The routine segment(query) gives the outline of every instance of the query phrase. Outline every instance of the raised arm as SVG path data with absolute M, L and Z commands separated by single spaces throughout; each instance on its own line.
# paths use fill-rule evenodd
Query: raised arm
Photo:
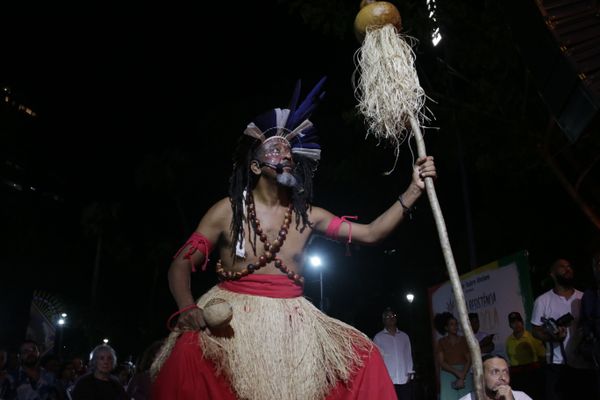
M 178 252 L 171 264 L 168 271 L 169 288 L 180 310 L 181 310 L 196 303 L 191 290 L 191 274 L 195 267 L 204 263 L 209 254 L 205 254 L 206 250 L 209 246 L 204 246 L 202 237 L 206 240 L 205 244 L 210 245 L 216 244 L 220 236 L 226 229 L 225 222 L 230 220 L 231 208 L 229 200 L 226 198 L 221 200 L 208 210 L 201 220 L 193 235 Z M 202 328 L 204 324 L 202 318 L 190 318 L 194 313 L 185 313 L 180 320 L 180 326 L 187 321 L 188 325 L 195 329 Z
M 432 156 L 424 157 L 418 159 L 413 169 L 412 180 L 408 187 L 390 207 L 369 224 L 362 224 L 348 221 L 341 224 L 337 233 L 336 237 L 341 240 L 347 240 L 351 235 L 351 240 L 365 244 L 375 244 L 386 238 L 399 224 L 406 216 L 407 212 L 415 203 L 423 192 L 425 187 L 424 180 L 427 177 L 435 178 L 437 175 Z M 317 207 L 314 207 L 311 213 L 311 218 L 314 230 L 319 233 L 326 234 L 336 216 L 328 211 Z

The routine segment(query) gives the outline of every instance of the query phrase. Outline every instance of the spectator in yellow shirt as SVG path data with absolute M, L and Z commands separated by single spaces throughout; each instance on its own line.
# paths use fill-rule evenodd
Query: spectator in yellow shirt
M 530 394 L 534 399 L 541 398 L 540 388 L 543 387 L 543 378 L 541 366 L 545 359 L 545 349 L 544 344 L 525 329 L 522 317 L 519 312 L 514 311 L 508 314 L 508 319 L 509 325 L 513 332 L 506 340 L 506 352 L 509 359 L 512 387 Z

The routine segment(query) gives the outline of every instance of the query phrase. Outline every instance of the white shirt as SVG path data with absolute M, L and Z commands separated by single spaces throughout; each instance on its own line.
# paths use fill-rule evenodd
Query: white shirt
M 515 400 L 533 400 L 533 399 L 523 392 L 519 391 L 512 391 L 513 396 Z M 476 396 L 472 396 L 470 392 L 469 394 L 465 395 L 458 400 L 474 400 Z
M 385 329 L 376 334 L 373 340 L 375 344 L 379 347 L 389 374 L 394 384 L 405 384 L 409 381 L 410 375 L 413 371 L 413 364 L 410 340 L 407 334 L 397 329 L 394 335 Z
M 587 364 L 575 352 L 575 348 L 580 339 L 580 335 L 576 330 L 579 320 L 581 304 L 582 292 L 575 289 L 573 293 L 569 299 L 558 295 L 551 289 L 536 298 L 534 303 L 531 320 L 532 325 L 541 326 L 543 325 L 541 318 L 552 318 L 557 319 L 567 313 L 571 313 L 574 318 L 567 331 L 567 335 L 563 343 L 567 357 L 568 364 L 576 368 L 586 368 Z M 563 364 L 563 357 L 561 352 L 559 343 L 552 343 L 553 349 L 553 353 L 552 364 Z

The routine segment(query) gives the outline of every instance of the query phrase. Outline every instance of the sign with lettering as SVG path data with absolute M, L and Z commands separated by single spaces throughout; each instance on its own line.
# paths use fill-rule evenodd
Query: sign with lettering
M 506 356 L 505 343 L 508 336 L 512 333 L 508 321 L 508 313 L 516 311 L 521 314 L 527 327 L 529 327 L 529 319 L 533 302 L 527 258 L 524 251 L 481 267 L 460 276 L 467 310 L 478 314 L 480 323 L 479 331 L 488 334 L 495 334 L 493 339 L 495 346 L 494 353 Z M 429 290 L 431 322 L 436 314 L 444 312 L 451 312 L 459 321 L 457 308 L 450 281 Z M 441 336 L 432 325 L 434 345 Z

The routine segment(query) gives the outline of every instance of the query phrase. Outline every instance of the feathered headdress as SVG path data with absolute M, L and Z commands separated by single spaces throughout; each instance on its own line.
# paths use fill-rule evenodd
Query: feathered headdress
M 309 93 L 299 106 L 298 103 L 301 90 L 301 81 L 298 80 L 290 102 L 290 106 L 286 109 L 274 108 L 256 117 L 246 127 L 243 133 L 264 143 L 269 140 L 276 139 L 287 141 L 293 154 L 299 154 L 315 161 L 319 161 L 321 150 L 315 128 L 309 118 L 326 93 L 321 90 L 327 77 L 323 77 Z

